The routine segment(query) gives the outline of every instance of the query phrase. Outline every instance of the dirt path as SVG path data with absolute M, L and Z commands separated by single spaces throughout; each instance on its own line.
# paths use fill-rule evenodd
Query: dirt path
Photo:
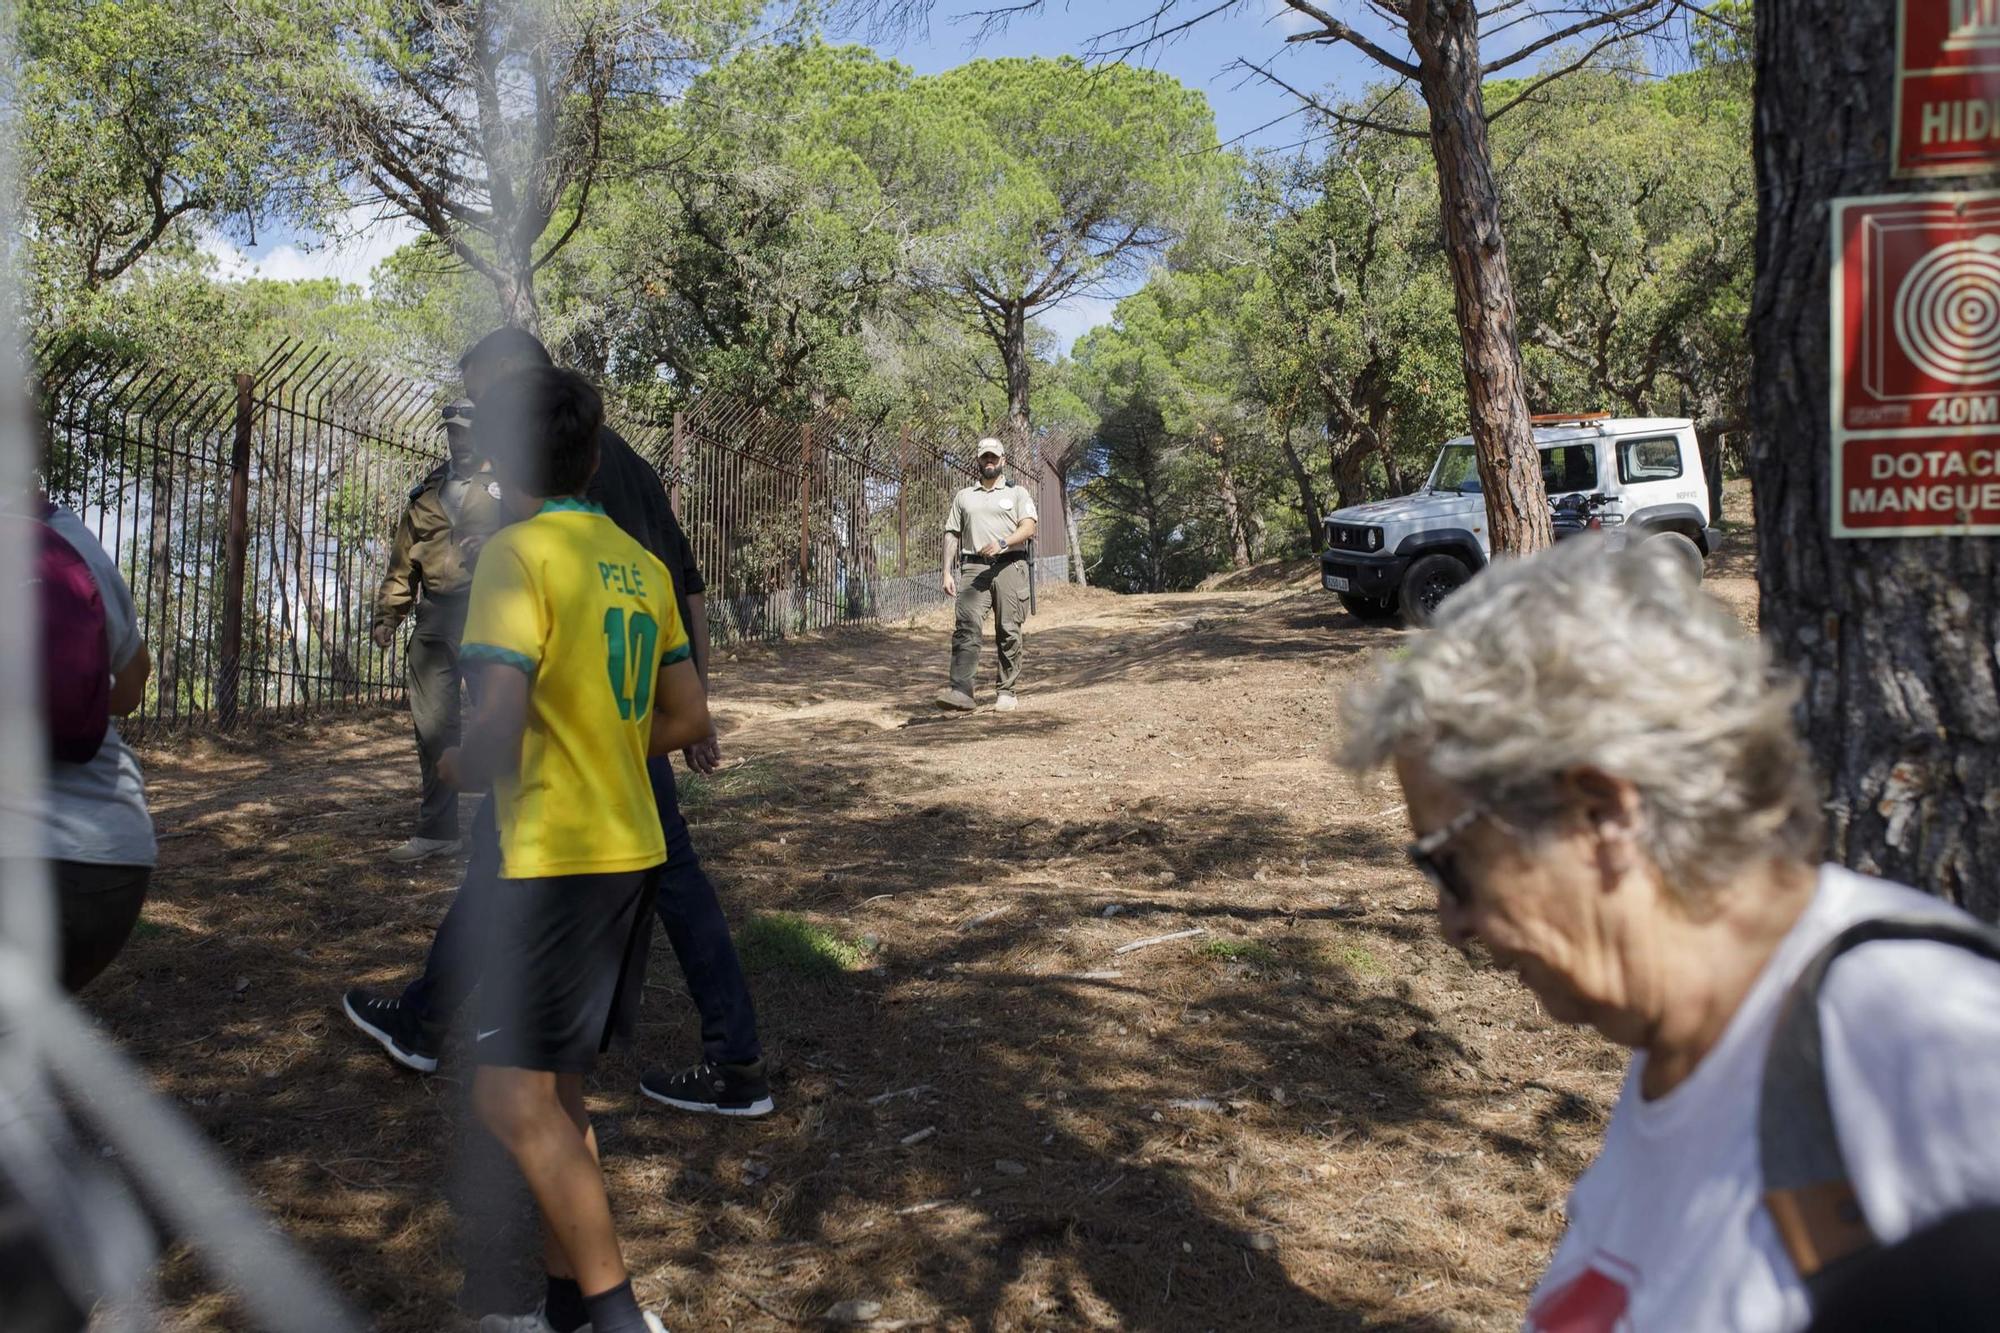
M 774 947 L 752 951 L 780 1113 L 759 1123 L 708 1123 L 653 1110 L 633 1094 L 639 1068 L 692 1055 L 695 1025 L 670 953 L 659 944 L 639 1051 L 609 1061 L 594 1083 L 602 1137 L 639 1290 L 680 1330 L 813 1328 L 837 1301 L 879 1302 L 883 1329 L 1150 1329 L 1513 1328 L 1556 1236 L 1566 1187 L 1592 1153 L 1623 1063 L 1621 1052 L 1548 1023 L 1511 980 L 1476 969 L 1435 939 L 1427 894 L 1402 862 L 1403 816 L 1392 788 L 1358 788 L 1327 764 L 1340 688 L 1402 632 L 1361 628 L 1317 590 L 1291 587 L 1139 599 L 1060 589 L 1033 624 L 1022 711 L 952 717 L 928 706 L 943 665 L 943 622 L 737 654 L 721 663 L 717 690 L 732 766 L 687 791 L 696 834 L 734 920 L 792 913 L 850 968 L 814 975 Z M 384 1330 L 451 1328 L 453 1303 L 508 1309 L 532 1299 L 523 1209 L 488 1147 L 458 1127 L 462 1087 L 400 1074 L 348 1029 L 335 1008 L 344 984 L 399 982 L 415 965 L 452 884 L 448 867 L 398 873 L 380 862 L 415 794 L 403 720 L 387 717 L 151 756 L 165 864 L 139 940 L 90 997 L 112 1028 L 241 1165 L 266 1202 Z M 169 1273 L 175 1328 L 232 1322 L 184 1260 Z M 1755 604 L 1740 557 L 1727 558 L 1715 590 L 1742 609 Z M 461 1233 L 448 1198 L 480 1217 Z

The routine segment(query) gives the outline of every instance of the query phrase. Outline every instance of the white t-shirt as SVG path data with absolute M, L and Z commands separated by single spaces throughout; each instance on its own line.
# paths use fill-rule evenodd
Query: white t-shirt
M 134 754 L 121 738 L 114 718 L 98 753 L 85 764 L 50 762 L 45 807 L 46 846 L 43 853 L 53 859 L 97 864 L 153 866 L 157 857 L 155 833 L 146 805 L 144 779 Z M 47 522 L 82 555 L 97 584 L 104 607 L 109 661 L 114 672 L 123 670 L 138 653 L 141 640 L 132 594 L 109 554 L 73 511 L 57 505 Z
M 1534 1296 L 1525 1328 L 1532 1333 L 1789 1333 L 1810 1323 L 1808 1297 L 1762 1201 L 1757 1115 L 1763 1065 L 1777 1010 L 1792 981 L 1824 944 L 1851 923 L 1886 914 L 1961 915 L 1937 898 L 1830 866 L 1822 869 L 1813 902 L 1774 953 L 1717 1045 L 1680 1086 L 1650 1103 L 1638 1092 L 1646 1055 L 1634 1056 L 1599 1156 L 1570 1195 L 1567 1232 Z M 1965 1207 L 2000 1203 L 2000 963 L 1943 943 L 1879 941 L 1859 946 L 1833 965 L 1820 992 L 1825 1069 L 1840 1142 L 1863 1211 L 1884 1245 Z

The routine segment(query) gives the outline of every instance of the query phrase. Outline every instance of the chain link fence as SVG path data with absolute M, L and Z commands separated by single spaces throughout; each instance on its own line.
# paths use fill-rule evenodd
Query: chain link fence
M 76 510 L 124 571 L 155 667 L 145 702 L 120 728 L 133 737 L 179 728 L 229 728 L 251 718 L 290 718 L 405 699 L 400 643 L 382 653 L 368 640 L 372 608 L 396 523 L 412 489 L 445 455 L 437 410 L 453 389 L 344 359 L 322 348 L 289 342 L 246 372 L 207 379 L 107 357 L 87 346 L 44 345 L 38 356 L 46 449 L 43 473 L 50 496 Z M 971 481 L 976 438 L 927 415 L 887 422 L 828 407 L 801 419 L 709 395 L 663 423 L 614 418 L 613 424 L 661 472 L 705 574 L 710 625 L 716 641 L 772 640 L 842 625 L 892 622 L 942 600 L 943 523 L 952 492 Z M 1043 513 L 1036 573 L 1045 581 L 1068 576 L 1059 485 L 1033 441 L 1010 444 L 1010 468 Z

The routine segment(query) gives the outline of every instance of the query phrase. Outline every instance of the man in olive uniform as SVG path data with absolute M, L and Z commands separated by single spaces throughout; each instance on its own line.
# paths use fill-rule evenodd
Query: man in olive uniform
M 442 409 L 449 456 L 415 487 L 396 530 L 387 571 L 377 596 L 372 635 L 377 647 L 389 648 L 400 620 L 414 609 L 415 625 L 406 652 L 407 685 L 422 775 L 420 818 L 414 836 L 388 854 L 392 862 L 407 863 L 460 850 L 457 792 L 439 779 L 435 763 L 444 750 L 459 743 L 461 696 L 458 653 L 477 554 L 484 542 L 506 522 L 498 485 L 486 464 L 474 457 L 470 405 L 459 401 Z
M 944 592 L 955 599 L 955 624 L 952 642 L 951 684 L 938 695 L 940 705 L 967 712 L 976 706 L 973 695 L 983 623 L 990 608 L 994 616 L 999 672 L 995 711 L 1011 711 L 1017 707 L 1015 690 L 1021 663 L 1024 624 L 1029 611 L 1030 581 L 1027 546 L 1036 532 L 1037 512 L 1028 489 L 1003 482 L 1004 449 L 999 439 L 983 438 L 977 446 L 978 484 L 962 489 L 954 496 L 945 525 Z

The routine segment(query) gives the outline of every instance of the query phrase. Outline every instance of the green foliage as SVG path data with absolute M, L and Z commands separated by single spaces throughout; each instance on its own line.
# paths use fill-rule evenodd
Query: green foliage
M 1220 961 L 1234 962 L 1254 966 L 1267 966 L 1279 960 L 1276 951 L 1258 941 L 1236 938 L 1215 938 L 1204 943 L 1198 951 L 1205 956 Z
M 745 970 L 751 974 L 782 971 L 813 979 L 825 979 L 858 969 L 865 959 L 861 946 L 789 913 L 754 914 L 736 935 L 737 948 Z

